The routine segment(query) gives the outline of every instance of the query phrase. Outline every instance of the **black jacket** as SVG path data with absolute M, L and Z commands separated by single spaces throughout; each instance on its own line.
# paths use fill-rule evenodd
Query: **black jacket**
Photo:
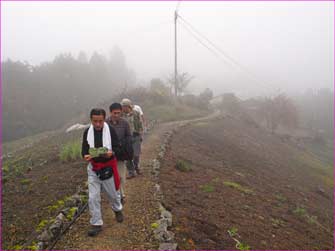
M 122 118 L 116 123 L 113 123 L 111 119 L 109 117 L 106 121 L 110 126 L 114 128 L 116 132 L 119 139 L 120 145 L 120 150 L 118 154 L 117 155 L 117 159 L 121 161 L 130 160 L 134 159 L 133 158 L 133 152 L 132 137 L 129 124 L 127 121 Z
M 109 125 L 108 124 L 110 132 L 112 143 L 112 149 L 116 156 L 120 155 L 120 143 L 118 139 L 117 135 L 114 129 Z M 88 155 L 90 147 L 87 140 L 87 136 L 89 128 L 88 128 L 84 131 L 83 135 L 82 146 L 82 156 Z M 102 130 L 98 131 L 94 129 L 94 141 L 95 148 L 102 147 L 103 147 L 102 134 Z M 92 159 L 96 162 L 106 162 L 112 158 L 97 157 Z

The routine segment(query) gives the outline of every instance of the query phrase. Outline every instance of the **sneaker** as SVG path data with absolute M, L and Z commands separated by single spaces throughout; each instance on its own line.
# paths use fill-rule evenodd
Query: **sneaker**
M 123 216 L 122 211 L 115 211 L 115 213 L 114 211 L 117 222 L 121 223 L 122 221 L 123 223 Z
M 102 226 L 98 226 L 92 225 L 90 229 L 88 231 L 88 236 L 94 237 L 95 236 L 100 232 L 102 231 Z

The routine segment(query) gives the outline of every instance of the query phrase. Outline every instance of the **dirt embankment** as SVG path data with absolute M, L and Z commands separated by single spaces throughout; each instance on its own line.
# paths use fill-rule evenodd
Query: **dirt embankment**
M 266 133 L 263 129 L 228 117 L 222 119 L 196 123 L 189 127 L 179 130 L 174 136 L 165 157 L 160 177 L 164 198 L 164 206 L 173 213 L 174 221 L 173 230 L 176 234 L 177 241 L 180 249 L 243 249 L 250 247 L 252 249 L 333 249 L 333 196 L 332 171 L 311 153 L 300 150 L 290 143 L 282 142 L 279 137 Z

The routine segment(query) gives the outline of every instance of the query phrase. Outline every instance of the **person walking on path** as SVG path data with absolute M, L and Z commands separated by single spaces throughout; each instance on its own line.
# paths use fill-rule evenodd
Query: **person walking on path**
M 125 119 L 121 118 L 122 111 L 122 107 L 120 103 L 113 103 L 109 108 L 110 112 L 110 116 L 106 120 L 109 125 L 115 130 L 119 140 L 120 144 L 120 154 L 116 156 L 117 158 L 118 171 L 120 176 L 121 203 L 124 205 L 126 200 L 126 188 L 125 190 L 126 179 L 127 167 L 125 161 L 132 161 L 133 157 L 132 137 L 129 124 Z
M 146 133 L 147 127 L 146 121 L 144 115 L 144 113 L 142 109 L 139 105 L 134 105 L 133 108 L 136 111 L 140 114 L 140 117 L 142 122 L 143 128 L 143 132 Z
M 88 181 L 89 199 L 88 204 L 91 217 L 90 222 L 91 226 L 88 232 L 88 236 L 95 236 L 102 231 L 102 227 L 103 223 L 101 211 L 101 188 L 106 192 L 111 203 L 112 210 L 114 211 L 117 221 L 122 223 L 123 219 L 121 197 L 119 189 L 120 185 L 120 180 L 117 167 L 117 162 L 115 156 L 115 152 L 119 152 L 119 142 L 115 130 L 105 122 L 106 114 L 105 110 L 98 108 L 93 108 L 90 113 L 91 125 L 84 131 L 82 143 L 82 155 L 85 160 L 89 162 L 87 167 L 88 177 Z
M 137 111 L 133 109 L 133 106 L 131 100 L 127 99 L 123 99 L 121 102 L 122 108 L 123 114 L 122 112 L 122 117 L 127 120 L 130 126 L 131 131 L 132 135 L 132 140 L 134 155 L 133 160 L 127 162 L 127 165 L 129 173 L 129 178 L 131 178 L 135 177 L 135 173 L 140 174 L 141 174 L 140 167 L 140 162 L 141 146 L 143 130 L 143 124 L 141 120 L 140 115 Z

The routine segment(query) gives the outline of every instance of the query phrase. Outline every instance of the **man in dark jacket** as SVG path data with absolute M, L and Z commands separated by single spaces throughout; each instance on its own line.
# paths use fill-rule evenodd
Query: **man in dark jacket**
M 85 160 L 89 162 L 87 169 L 88 175 L 89 203 L 89 209 L 91 217 L 90 221 L 91 227 L 88 232 L 88 236 L 96 236 L 102 229 L 103 222 L 101 212 L 101 196 L 100 198 L 101 187 L 105 190 L 112 205 L 112 209 L 115 213 L 116 219 L 119 223 L 123 221 L 121 198 L 119 188 L 120 182 L 116 162 L 115 154 L 119 152 L 119 142 L 115 130 L 105 122 L 106 112 L 102 109 L 96 108 L 90 111 L 91 126 L 84 131 L 82 145 L 82 155 Z M 98 148 L 106 151 L 103 154 L 93 157 L 92 152 Z
M 110 111 L 110 117 L 106 120 L 109 125 L 115 130 L 117 135 L 120 142 L 120 154 L 117 154 L 118 166 L 118 170 L 120 177 L 120 181 L 121 201 L 124 205 L 126 195 L 125 190 L 126 176 L 127 168 L 125 162 L 127 160 L 132 160 L 133 156 L 132 137 L 129 124 L 125 119 L 121 118 L 122 108 L 121 103 L 114 103 L 109 107 Z

